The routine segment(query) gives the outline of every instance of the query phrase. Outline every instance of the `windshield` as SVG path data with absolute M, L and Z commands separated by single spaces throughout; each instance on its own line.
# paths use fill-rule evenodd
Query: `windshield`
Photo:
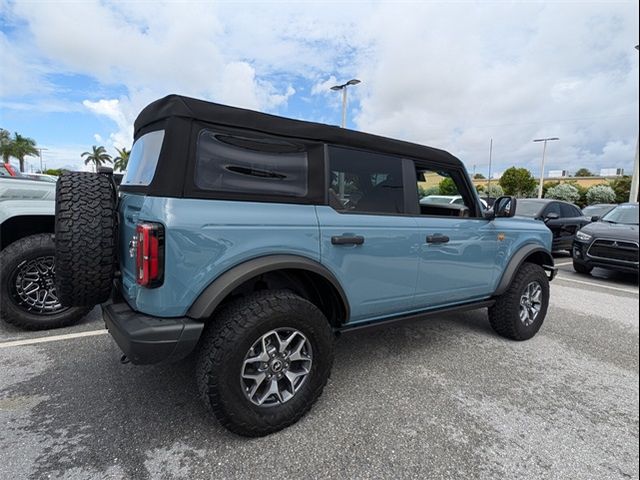
M 584 216 L 590 217 L 595 216 L 602 216 L 611 210 L 615 206 L 611 205 L 594 205 L 586 207 L 582 210 Z
M 518 200 L 516 204 L 516 215 L 521 216 L 532 217 L 536 217 L 541 209 L 542 205 L 541 203 L 536 201 L 532 201 Z
M 637 225 L 639 224 L 639 209 L 638 205 L 624 204 L 626 205 L 620 205 L 615 208 L 610 212 L 604 216 L 602 220 L 606 222 L 615 223 Z

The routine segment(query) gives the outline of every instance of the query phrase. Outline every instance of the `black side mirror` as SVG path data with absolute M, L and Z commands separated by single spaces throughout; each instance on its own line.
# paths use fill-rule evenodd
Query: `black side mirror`
M 550 220 L 554 220 L 560 218 L 560 216 L 558 213 L 554 212 L 550 212 L 545 215 L 544 220 L 546 222 Z
M 592 216 L 590 220 L 592 221 L 590 222 L 595 222 L 599 221 L 601 217 L 597 215 L 593 215 L 595 216 Z
M 517 201 L 515 197 L 509 196 L 501 196 L 495 200 L 493 207 L 494 215 L 496 217 L 513 217 L 516 212 Z

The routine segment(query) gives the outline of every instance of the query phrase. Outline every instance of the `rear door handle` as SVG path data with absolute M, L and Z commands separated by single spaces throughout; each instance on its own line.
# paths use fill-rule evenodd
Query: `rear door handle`
M 364 237 L 356 235 L 354 236 L 348 236 L 345 235 L 341 236 L 331 236 L 331 243 L 334 245 L 362 245 L 364 242 Z
M 426 242 L 429 243 L 446 243 L 450 241 L 449 237 L 441 234 L 435 234 L 433 235 L 428 235 L 426 238 Z

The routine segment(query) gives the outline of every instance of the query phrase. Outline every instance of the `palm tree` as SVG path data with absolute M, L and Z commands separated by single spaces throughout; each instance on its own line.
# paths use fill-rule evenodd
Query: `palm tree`
M 28 156 L 38 157 L 39 152 L 36 146 L 36 142 L 31 138 L 22 136 L 15 131 L 12 141 L 12 146 L 10 150 L 10 155 L 18 159 L 20 166 L 20 171 L 24 172 L 25 157 Z
M 11 137 L 9 131 L 4 129 L 0 128 L 0 154 L 2 157 L 4 163 L 8 163 L 9 159 L 12 155 L 12 151 L 13 145 Z
M 114 160 L 114 169 L 120 171 L 124 171 L 127 169 L 129 158 L 131 151 L 123 147 L 122 149 L 116 148 L 118 155 Z
M 85 165 L 92 163 L 94 164 L 94 169 L 96 172 L 98 168 L 104 164 L 108 163 L 112 163 L 112 159 L 110 155 L 106 153 L 105 147 L 101 146 L 96 146 L 94 145 L 91 152 L 82 152 L 81 157 L 86 157 L 84 161 Z

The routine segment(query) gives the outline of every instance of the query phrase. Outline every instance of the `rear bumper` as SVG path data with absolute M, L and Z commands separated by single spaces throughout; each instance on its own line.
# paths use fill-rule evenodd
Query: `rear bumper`
M 185 317 L 171 318 L 162 318 L 145 315 L 135 311 L 124 301 L 116 298 L 101 305 L 104 321 L 109 332 L 125 355 L 135 364 L 152 364 L 179 360 L 190 354 L 197 344 L 205 324 Z

